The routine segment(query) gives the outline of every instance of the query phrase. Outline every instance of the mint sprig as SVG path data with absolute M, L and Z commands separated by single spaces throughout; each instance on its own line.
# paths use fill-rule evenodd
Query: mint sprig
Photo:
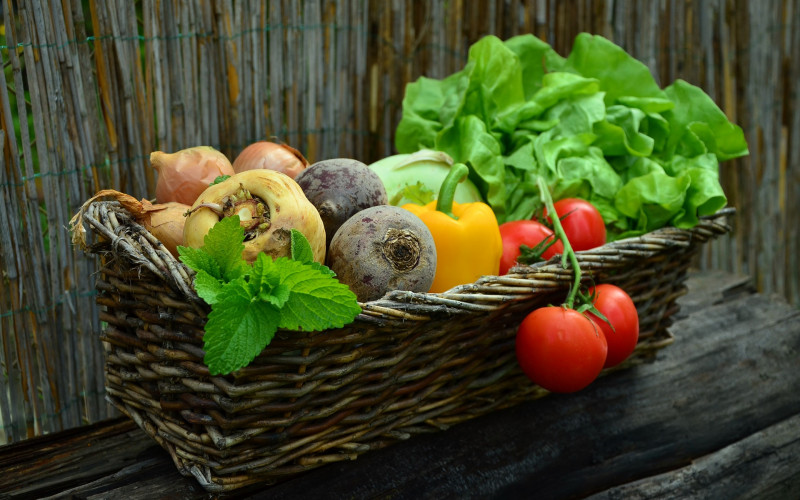
M 355 295 L 348 287 L 337 280 L 329 268 L 314 261 L 311 247 L 300 231 L 292 230 L 291 247 L 292 259 L 284 257 L 273 259 L 262 252 L 251 266 L 242 257 L 244 234 L 237 215 L 223 219 L 211 228 L 201 248 L 178 247 L 181 261 L 196 272 L 194 287 L 198 295 L 211 306 L 203 338 L 205 355 L 204 361 L 212 375 L 227 374 L 246 366 L 271 342 L 279 328 L 292 330 L 315 331 L 341 327 L 351 322 L 361 311 Z

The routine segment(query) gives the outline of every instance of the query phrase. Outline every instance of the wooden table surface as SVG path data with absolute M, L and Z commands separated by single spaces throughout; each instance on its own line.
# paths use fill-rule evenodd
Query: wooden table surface
M 350 461 L 318 468 L 284 483 L 242 491 L 230 497 L 283 499 L 308 498 L 582 498 L 607 499 L 668 498 L 719 498 L 800 499 L 800 311 L 777 298 L 755 293 L 748 279 L 718 271 L 691 274 L 688 294 L 681 298 L 681 310 L 672 328 L 676 343 L 660 351 L 655 362 L 610 374 L 577 394 L 548 396 L 460 424 L 439 433 L 416 437 Z M 210 498 L 193 479 L 180 476 L 168 455 L 129 420 L 118 419 L 0 447 L 0 498 L 173 499 Z

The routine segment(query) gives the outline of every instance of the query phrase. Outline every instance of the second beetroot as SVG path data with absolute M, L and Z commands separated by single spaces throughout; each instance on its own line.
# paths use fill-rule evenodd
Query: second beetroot
M 361 210 L 374 206 L 388 204 L 387 194 L 382 181 L 368 166 L 357 160 L 345 158 L 335 158 L 317 162 L 301 172 L 295 179 L 308 199 L 317 209 L 325 227 L 327 243 L 329 245 L 335 233 L 344 222 Z

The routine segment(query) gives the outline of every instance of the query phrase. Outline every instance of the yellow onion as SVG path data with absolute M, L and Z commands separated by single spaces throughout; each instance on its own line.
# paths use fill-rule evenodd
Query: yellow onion
M 285 174 L 293 179 L 310 164 L 305 157 L 297 150 L 287 145 L 266 141 L 259 141 L 248 146 L 236 157 L 233 163 L 233 170 L 237 173 L 257 169 L 265 169 L 277 171 Z
M 300 231 L 310 243 L 315 261 L 321 263 L 325 262 L 326 240 L 324 226 L 318 211 L 308 200 L 299 185 L 288 176 L 272 170 L 259 169 L 237 173 L 224 181 L 209 187 L 200 195 L 193 205 L 184 227 L 184 241 L 186 246 L 198 248 L 203 246 L 206 234 L 221 218 L 238 215 L 245 234 L 243 258 L 249 262 L 254 262 L 259 253 L 264 252 L 274 258 L 291 255 L 291 228 Z
M 70 225 L 73 230 L 73 241 L 85 249 L 85 230 L 82 226 L 82 219 L 85 211 L 91 203 L 100 198 L 110 198 L 120 203 L 132 216 L 136 220 L 158 239 L 173 256 L 178 257 L 177 246 L 183 245 L 183 232 L 186 214 L 190 207 L 188 205 L 175 202 L 170 202 L 163 204 L 153 204 L 146 199 L 138 200 L 132 196 L 115 190 L 108 189 L 99 191 L 95 195 L 85 202 L 77 214 L 70 220 Z
M 142 222 L 144 227 L 161 241 L 170 253 L 177 258 L 179 255 L 177 250 L 177 246 L 183 246 L 183 232 L 186 219 L 186 214 L 190 206 L 182 203 L 174 202 L 166 202 L 168 203 L 153 206 L 159 209 L 149 211 L 149 219 Z
M 176 202 L 191 205 L 204 190 L 219 176 L 231 175 L 235 173 L 229 160 L 224 154 L 209 146 L 198 146 L 171 153 L 165 153 L 158 150 L 150 154 L 151 165 L 158 171 L 158 179 L 156 189 L 156 203 Z

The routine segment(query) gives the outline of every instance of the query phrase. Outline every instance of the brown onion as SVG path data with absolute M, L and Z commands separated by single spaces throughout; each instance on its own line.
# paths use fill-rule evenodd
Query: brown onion
M 179 255 L 177 250 L 177 246 L 183 246 L 183 232 L 186 219 L 186 214 L 191 206 L 176 202 L 169 202 L 164 204 L 151 206 L 159 208 L 149 210 L 149 219 L 144 219 L 142 223 L 146 229 L 152 233 L 160 241 L 161 241 L 170 253 L 177 258 Z
M 229 160 L 224 154 L 209 146 L 199 146 L 174 152 L 170 154 L 159 151 L 151 153 L 150 158 L 151 164 L 159 172 L 156 190 L 156 203 L 176 202 L 191 205 L 204 190 L 219 176 L 231 175 L 235 173 Z
M 293 179 L 310 164 L 305 157 L 297 150 L 287 145 L 266 141 L 260 141 L 247 146 L 237 157 L 233 163 L 233 170 L 237 173 L 249 170 L 262 169 L 274 170 L 285 174 Z
M 99 191 L 95 195 L 85 202 L 79 211 L 70 222 L 73 238 L 73 242 L 85 248 L 85 232 L 82 221 L 83 214 L 90 204 L 94 201 L 101 198 L 110 198 L 120 203 L 132 216 L 136 220 L 158 239 L 173 256 L 178 257 L 177 246 L 183 244 L 183 232 L 186 214 L 190 207 L 187 205 L 175 202 L 170 202 L 163 204 L 153 204 L 146 199 L 138 200 L 132 196 L 115 190 L 108 189 Z

